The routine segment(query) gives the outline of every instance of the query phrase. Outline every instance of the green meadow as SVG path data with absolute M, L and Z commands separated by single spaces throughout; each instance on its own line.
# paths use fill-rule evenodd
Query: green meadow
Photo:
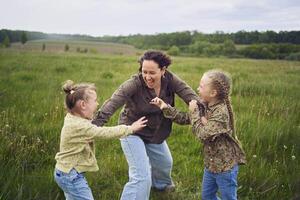
M 76 82 L 92 82 L 96 84 L 99 101 L 100 105 L 111 96 L 116 88 L 138 70 L 137 60 L 143 51 L 137 50 L 130 46 L 88 42 L 83 44 L 74 42 L 56 42 L 39 41 L 27 43 L 23 46 L 19 44 L 13 44 L 11 48 L 0 48 L 0 193 L 0 200 L 23 200 L 64 199 L 63 194 L 54 181 L 53 172 L 55 161 L 54 157 L 59 148 L 60 131 L 62 126 L 65 113 L 64 104 L 64 95 L 61 89 L 61 85 L 65 80 L 70 79 Z M 235 113 L 237 134 L 242 142 L 247 155 L 248 164 L 240 167 L 238 195 L 241 200 L 273 200 L 278 199 L 285 200 L 300 198 L 300 62 L 272 60 L 232 59 L 224 58 L 203 58 L 173 57 L 173 63 L 169 69 L 188 83 L 193 89 L 197 88 L 200 79 L 204 71 L 214 68 L 222 69 L 231 73 L 233 80 L 232 102 Z M 182 126 L 174 124 L 171 136 L 167 139 L 174 161 L 172 175 L 176 185 L 176 191 L 172 193 L 164 193 L 151 191 L 151 200 L 195 200 L 201 199 L 201 184 L 203 172 L 203 162 L 202 145 L 192 133 L 190 126 Z M 119 199 L 124 185 L 128 179 L 128 171 L 127 164 L 118 139 L 96 141 L 96 154 L 100 170 L 93 173 L 87 173 L 87 178 L 96 200 L 110 200 Z M 186 111 L 187 107 L 178 97 L 175 104 L 179 109 Z M 106 126 L 116 125 L 118 116 L 116 112 Z M 87 53 L 75 52 L 78 46 L 89 49 Z M 63 48 L 66 43 L 70 44 L 70 50 L 66 53 Z M 46 43 L 46 49 L 42 52 L 42 43 Z

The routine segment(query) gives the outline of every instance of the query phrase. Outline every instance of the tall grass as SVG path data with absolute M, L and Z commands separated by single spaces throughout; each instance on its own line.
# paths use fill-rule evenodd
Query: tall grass
M 0 168 L 0 199 L 64 199 L 63 194 L 54 182 L 52 174 L 55 163 L 54 156 L 58 150 L 60 133 L 65 113 L 63 105 L 63 94 L 60 88 L 63 81 L 70 79 L 76 82 L 94 82 L 98 89 L 98 96 L 100 103 L 107 99 L 119 85 L 138 70 L 137 56 L 108 55 L 44 52 L 34 52 L 0 49 L 0 153 L 1 157 Z M 236 120 L 237 132 L 247 154 L 248 164 L 240 167 L 238 195 L 240 199 L 291 199 L 299 195 L 300 181 L 300 139 L 299 135 L 300 127 L 299 101 L 300 97 L 300 63 L 296 62 L 240 59 L 229 59 L 183 58 L 179 57 L 174 59 L 170 70 L 174 72 L 195 89 L 203 72 L 212 68 L 219 68 L 232 73 L 234 86 L 232 97 Z M 178 200 L 183 199 L 197 200 L 201 198 L 201 182 L 203 171 L 203 162 L 202 145 L 191 133 L 191 127 L 174 125 L 172 134 L 168 141 L 173 157 L 174 163 L 172 175 L 177 186 L 175 192 L 167 194 L 152 191 L 151 200 L 166 199 Z M 97 157 L 100 171 L 93 173 L 88 173 L 87 177 L 96 199 L 110 200 L 119 198 L 123 187 L 128 179 L 128 172 L 127 165 L 118 140 L 99 141 L 97 143 Z M 175 103 L 180 110 L 188 110 L 185 104 L 178 98 Z M 117 123 L 118 114 L 115 114 L 107 125 L 113 125 Z

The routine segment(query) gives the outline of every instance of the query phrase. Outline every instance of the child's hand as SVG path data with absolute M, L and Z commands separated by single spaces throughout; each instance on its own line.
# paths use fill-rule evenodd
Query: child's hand
M 205 125 L 209 122 L 208 121 L 205 117 L 201 117 L 201 121 L 203 125 Z
M 158 107 L 162 110 L 163 108 L 167 108 L 168 105 L 161 99 L 157 97 L 156 97 L 150 101 L 150 104 L 152 104 Z
M 197 101 L 195 100 L 191 100 L 189 103 L 189 110 L 192 111 L 194 111 L 197 107 L 198 109 Z
M 148 120 L 144 117 L 146 116 L 144 116 L 142 117 L 133 123 L 132 122 L 131 129 L 132 129 L 134 133 L 140 130 L 144 127 L 145 127 Z

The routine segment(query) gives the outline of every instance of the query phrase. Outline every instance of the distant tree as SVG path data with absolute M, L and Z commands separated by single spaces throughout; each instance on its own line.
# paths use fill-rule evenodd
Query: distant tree
M 290 60 L 296 61 L 300 61 L 300 52 L 296 53 L 293 53 L 289 55 L 286 57 L 285 58 L 285 59 Z
M 241 49 L 240 54 L 244 55 L 245 57 L 259 59 L 275 59 L 276 57 L 275 53 L 272 52 L 273 49 L 269 46 L 262 45 L 256 44 L 258 45 L 252 45 L 248 46 L 245 48 Z
M 7 35 L 6 30 L 0 30 L 0 43 L 3 44 L 3 42 L 6 36 Z
M 11 43 L 10 45 L 10 40 L 8 36 L 6 35 L 3 41 L 3 45 L 7 48 L 10 47 Z
M 190 45 L 190 52 L 194 54 L 199 55 L 204 53 L 204 49 L 210 47 L 212 44 L 206 41 L 196 41 L 194 44 Z
M 171 55 L 176 56 L 180 54 L 180 49 L 176 46 L 174 45 L 167 51 L 169 55 Z
M 215 44 L 210 44 L 210 45 L 206 47 L 203 49 L 203 53 L 207 56 L 217 56 L 221 54 L 221 45 Z
M 193 38 L 192 42 L 194 43 L 198 41 L 208 41 L 208 40 L 205 35 L 206 34 L 204 34 L 200 32 L 195 31 L 193 32 L 192 33 Z
M 64 48 L 64 49 L 66 52 L 69 51 L 69 45 L 67 43 Z
M 81 51 L 80 47 L 77 47 L 76 50 L 77 52 L 81 52 Z
M 223 52 L 225 55 L 231 55 L 235 53 L 236 52 L 236 48 L 234 43 L 233 41 L 228 39 L 228 40 L 225 41 L 222 46 Z
M 45 51 L 46 47 L 45 43 L 43 43 L 42 47 L 42 51 Z
M 229 35 L 224 33 L 223 31 L 217 31 L 214 33 L 209 35 L 208 40 L 209 42 L 214 43 L 222 43 L 229 38 Z
M 27 42 L 27 36 L 25 32 L 23 31 L 21 35 L 21 43 L 24 44 Z

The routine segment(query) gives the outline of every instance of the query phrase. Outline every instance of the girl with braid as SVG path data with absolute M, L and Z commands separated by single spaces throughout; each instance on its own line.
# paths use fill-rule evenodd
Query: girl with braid
M 158 98 L 154 98 L 151 103 L 159 107 L 163 112 L 165 117 L 169 118 L 180 124 L 191 123 L 193 132 L 201 141 L 203 143 L 204 151 L 204 163 L 205 167 L 202 184 L 202 200 L 218 200 L 217 191 L 219 190 L 222 200 L 233 200 L 237 199 L 237 186 L 238 164 L 246 164 L 245 154 L 235 133 L 234 121 L 234 117 L 230 99 L 231 83 L 231 79 L 227 73 L 220 71 L 213 70 L 205 73 L 201 79 L 198 89 L 199 95 L 206 105 L 207 109 L 202 115 L 196 101 L 192 100 L 189 104 L 189 113 L 178 112 L 175 108 L 168 105 L 162 100 Z

